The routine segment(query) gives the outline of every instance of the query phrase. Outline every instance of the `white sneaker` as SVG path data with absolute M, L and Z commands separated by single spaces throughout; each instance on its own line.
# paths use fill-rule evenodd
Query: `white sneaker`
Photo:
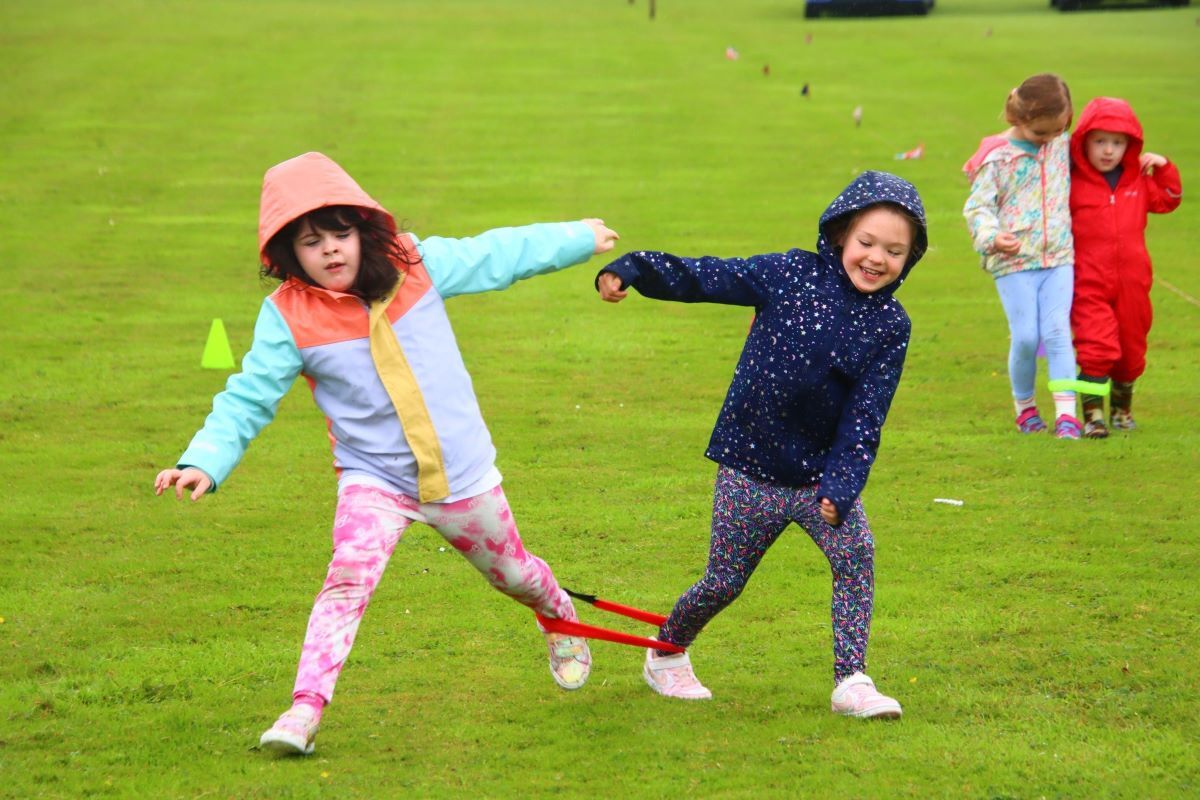
M 834 713 L 859 718 L 881 718 L 892 719 L 899 718 L 902 713 L 901 705 L 897 701 L 878 692 L 872 680 L 862 672 L 856 672 L 839 683 L 833 691 L 831 698 L 831 709 Z
M 656 656 L 652 648 L 647 648 L 643 674 L 648 685 L 661 695 L 683 699 L 693 700 L 712 699 L 711 691 L 702 685 L 695 675 L 686 652 L 663 657 Z
M 589 677 L 591 665 L 590 651 L 586 639 L 562 634 L 544 633 L 549 653 L 550 671 L 556 683 L 563 689 L 572 690 L 582 687 Z
M 259 747 L 283 755 L 311 755 L 315 747 L 315 738 L 319 725 L 315 712 L 311 707 L 305 704 L 296 704 L 279 718 L 271 728 L 261 735 Z

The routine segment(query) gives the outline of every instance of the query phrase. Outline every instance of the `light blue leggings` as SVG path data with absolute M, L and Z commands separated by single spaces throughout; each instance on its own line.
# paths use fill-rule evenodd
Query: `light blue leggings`
M 1014 397 L 1022 400 L 1033 396 L 1036 376 L 1036 357 L 1039 340 L 1045 344 L 1050 380 L 1073 380 L 1076 366 L 1070 331 L 1070 315 L 1073 290 L 1073 266 L 1067 266 L 1013 273 L 996 279 L 995 283 L 1009 324 L 1011 340 L 1008 363 L 1010 380 Z

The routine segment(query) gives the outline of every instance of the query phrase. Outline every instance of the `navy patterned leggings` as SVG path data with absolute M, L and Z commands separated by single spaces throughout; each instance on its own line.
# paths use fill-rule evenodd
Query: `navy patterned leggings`
M 832 614 L 835 684 L 857 671 L 865 671 L 865 658 L 873 607 L 873 538 L 862 505 L 858 498 L 841 526 L 835 529 L 822 520 L 817 485 L 793 488 L 759 482 L 738 471 L 722 466 L 716 478 L 709 559 L 704 576 L 680 597 L 658 634 L 659 640 L 689 647 L 706 624 L 740 595 L 763 556 L 791 521 L 804 529 L 828 558 L 833 577 Z

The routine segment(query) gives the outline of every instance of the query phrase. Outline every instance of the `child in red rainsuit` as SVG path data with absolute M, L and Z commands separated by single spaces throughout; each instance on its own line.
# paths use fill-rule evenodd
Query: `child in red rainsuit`
M 1161 155 L 1143 151 L 1143 129 L 1128 101 L 1100 96 L 1087 104 L 1071 139 L 1072 170 L 1070 202 L 1076 258 L 1071 322 L 1081 381 L 1104 385 L 1111 377 L 1110 424 L 1114 429 L 1132 430 L 1135 426 L 1131 411 L 1133 384 L 1144 373 L 1147 335 L 1153 321 L 1150 295 L 1152 268 L 1144 237 L 1148 212 L 1169 213 L 1181 203 L 1182 189 L 1178 168 Z M 1085 438 L 1105 438 L 1109 433 L 1104 421 L 1102 394 L 1081 393 Z

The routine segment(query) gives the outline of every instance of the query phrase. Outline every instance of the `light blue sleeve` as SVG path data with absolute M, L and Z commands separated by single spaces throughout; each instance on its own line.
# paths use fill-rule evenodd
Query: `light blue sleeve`
M 536 223 L 526 226 L 494 229 L 474 237 L 459 239 L 436 237 L 419 240 L 412 236 L 437 292 L 444 298 L 507 288 L 516 281 L 584 262 L 594 253 L 595 237 L 590 227 L 584 222 Z
M 212 491 L 222 484 L 242 458 L 249 444 L 274 417 L 279 403 L 301 371 L 301 356 L 288 327 L 275 305 L 267 298 L 262 305 L 256 324 L 251 349 L 243 358 L 241 371 L 228 379 L 225 389 L 214 397 L 212 410 L 178 462 L 178 468 L 193 467 L 203 470 L 213 481 Z

